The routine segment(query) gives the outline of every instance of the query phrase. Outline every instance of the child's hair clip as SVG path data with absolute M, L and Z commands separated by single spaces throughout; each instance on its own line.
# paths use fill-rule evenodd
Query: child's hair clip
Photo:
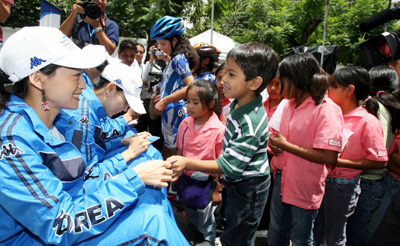
M 388 93 L 386 91 L 382 90 L 381 90 L 377 92 L 376 96 L 379 96 L 377 95 L 384 93 Z

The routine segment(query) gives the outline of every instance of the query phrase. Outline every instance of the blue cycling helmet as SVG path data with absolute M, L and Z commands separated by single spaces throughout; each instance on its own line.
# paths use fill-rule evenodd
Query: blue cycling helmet
M 173 37 L 174 36 L 179 36 L 183 34 L 185 30 L 184 25 L 182 18 L 169 16 L 165 16 L 156 21 L 156 22 L 153 26 L 151 31 L 150 36 L 152 40 L 164 39 L 168 39 Z

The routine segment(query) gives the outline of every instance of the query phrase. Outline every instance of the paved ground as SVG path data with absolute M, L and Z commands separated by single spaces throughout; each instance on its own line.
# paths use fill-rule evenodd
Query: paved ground
M 188 222 L 181 212 L 177 212 L 174 206 L 175 213 L 175 217 L 178 225 L 182 232 L 185 236 L 188 241 L 194 244 L 199 243 L 203 241 L 203 238 L 200 232 L 196 231 L 198 230 Z M 266 239 L 267 231 L 265 230 L 259 230 L 261 231 L 257 231 L 256 237 L 255 246 L 263 246 L 267 245 L 267 237 Z

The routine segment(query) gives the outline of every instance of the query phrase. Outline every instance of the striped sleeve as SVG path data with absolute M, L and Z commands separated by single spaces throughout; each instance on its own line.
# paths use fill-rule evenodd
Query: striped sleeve
M 221 169 L 227 177 L 233 180 L 239 179 L 245 171 L 248 165 L 252 160 L 254 156 L 257 151 L 260 144 L 259 139 L 254 135 L 244 135 L 229 142 L 229 144 L 225 146 L 225 150 L 222 156 L 217 159 L 218 164 Z M 225 133 L 229 135 L 228 131 Z

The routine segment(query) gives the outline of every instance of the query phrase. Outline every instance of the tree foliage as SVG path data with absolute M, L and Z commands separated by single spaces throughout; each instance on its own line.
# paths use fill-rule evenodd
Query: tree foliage
M 269 45 L 282 54 L 286 54 L 296 47 L 305 45 L 313 46 L 322 44 L 325 1 L 321 0 L 215 0 L 214 23 L 215 30 L 228 36 L 242 43 L 252 41 L 258 41 Z M 109 18 L 117 21 L 120 27 L 121 36 L 136 38 L 147 38 L 153 24 L 157 19 L 167 14 L 175 16 L 182 16 L 192 24 L 194 28 L 188 29 L 187 36 L 194 36 L 210 28 L 212 4 L 212 0 L 108 0 L 107 14 Z M 359 23 L 364 20 L 387 7 L 387 1 L 381 0 L 330 0 L 330 3 L 326 44 L 339 45 L 343 46 L 339 60 L 344 64 L 363 64 L 359 50 L 359 44 L 364 41 L 382 32 L 384 27 L 377 28 L 365 36 L 358 29 Z M 18 0 L 13 8 L 11 16 L 5 25 L 13 27 L 20 27 L 30 25 L 38 25 L 40 14 L 40 0 Z M 67 17 L 75 0 L 48 0 L 62 10 L 62 21 Z M 394 30 L 394 25 L 390 24 L 388 30 Z

